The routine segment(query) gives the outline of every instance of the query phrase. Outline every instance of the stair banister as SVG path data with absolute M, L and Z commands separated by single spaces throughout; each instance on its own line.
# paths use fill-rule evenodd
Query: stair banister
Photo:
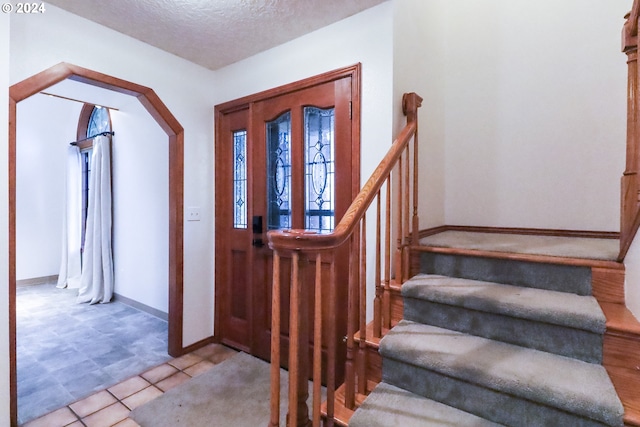
M 621 180 L 621 207 L 620 252 L 617 261 L 623 261 L 640 225 L 640 217 L 639 192 L 640 188 L 638 171 L 640 166 L 640 150 L 638 145 L 640 144 L 638 121 L 638 115 L 640 111 L 638 92 L 640 82 L 638 78 L 638 21 L 640 10 L 640 0 L 634 0 L 631 12 L 625 16 L 626 20 L 622 33 L 622 51 L 627 55 L 628 73 L 627 98 L 627 127 L 626 160 L 625 170 Z
M 272 230 L 267 233 L 269 245 L 274 250 L 297 251 L 303 250 L 310 251 L 317 251 L 334 249 L 344 244 L 351 235 L 376 196 L 378 191 L 382 186 L 405 149 L 408 142 L 413 136 L 417 127 L 416 122 L 409 124 L 402 130 L 389 151 L 350 206 L 332 233 L 322 234 L 305 230 Z
M 394 268 L 395 281 L 400 284 L 407 278 L 408 261 L 406 247 L 417 241 L 418 219 L 417 211 L 418 189 L 417 109 L 421 106 L 422 99 L 415 92 L 403 95 L 403 111 L 407 118 L 407 124 L 400 132 L 387 153 L 331 233 L 318 233 L 305 230 L 274 230 L 267 233 L 269 247 L 274 251 L 273 262 L 271 360 L 271 414 L 269 427 L 280 426 L 280 355 L 281 256 L 286 255 L 292 258 L 289 334 L 289 402 L 286 425 L 300 427 L 321 425 L 319 392 L 322 371 L 321 360 L 321 341 L 326 327 L 327 347 L 326 378 L 327 400 L 325 426 L 334 426 L 334 415 L 337 338 L 335 311 L 338 279 L 341 287 L 348 281 L 347 349 L 345 371 L 345 395 L 343 404 L 348 408 L 354 408 L 356 394 L 367 393 L 366 375 L 364 371 L 355 372 L 355 358 L 365 358 L 367 296 L 366 233 L 366 213 L 372 206 L 377 209 L 375 269 L 376 290 L 373 302 L 373 335 L 379 338 L 383 328 L 390 328 L 389 288 L 391 280 L 391 264 Z M 337 248 L 349 243 L 349 278 L 336 278 L 335 252 Z M 314 348 L 312 364 L 313 389 L 312 412 L 308 409 L 306 401 L 308 397 L 309 355 L 307 348 L 311 328 L 313 332 Z M 305 312 L 312 291 L 315 300 L 313 325 L 307 325 Z M 322 261 L 330 264 L 328 289 L 323 289 L 321 266 Z M 315 268 L 315 284 L 304 283 L 304 268 Z M 322 292 L 328 292 L 329 305 L 324 311 L 330 313 L 323 322 Z M 392 255 L 391 224 L 395 226 L 396 244 Z M 381 195 L 385 195 L 385 224 L 381 224 L 382 212 Z M 394 210 L 391 209 L 392 179 L 394 183 Z

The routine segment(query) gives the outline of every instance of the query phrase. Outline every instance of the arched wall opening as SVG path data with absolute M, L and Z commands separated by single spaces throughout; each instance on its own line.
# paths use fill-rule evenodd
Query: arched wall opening
M 11 86 L 9 90 L 9 321 L 10 343 L 10 408 L 12 425 L 17 425 L 17 378 L 16 355 L 16 164 L 16 131 L 17 103 L 47 88 L 67 79 L 99 87 L 135 97 L 168 136 L 169 190 L 169 198 L 168 291 L 168 353 L 173 356 L 178 356 L 184 353 L 182 341 L 183 329 L 183 211 L 184 171 L 184 131 L 181 125 L 152 89 L 94 71 L 66 63 L 60 63 Z

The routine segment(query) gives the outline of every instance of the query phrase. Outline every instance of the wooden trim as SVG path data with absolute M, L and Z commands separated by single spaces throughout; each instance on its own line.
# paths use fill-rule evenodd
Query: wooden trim
M 216 105 L 215 110 L 221 114 L 227 114 L 244 108 L 248 108 L 249 104 L 263 101 L 283 95 L 316 86 L 333 81 L 348 77 L 352 78 L 354 88 L 358 98 L 352 100 L 354 104 L 353 118 L 359 117 L 360 107 L 359 103 L 360 97 L 360 82 L 361 64 L 358 63 L 353 65 L 323 73 L 318 75 L 270 89 Z
M 606 302 L 610 303 L 625 304 L 625 291 L 624 287 L 625 279 L 625 269 L 613 269 L 597 267 L 592 267 L 592 295 L 601 303 Z
M 219 341 L 215 338 L 217 337 L 212 336 L 199 341 L 183 348 L 183 353 L 185 354 L 190 353 L 203 347 L 207 345 L 215 343 L 219 343 Z
M 9 211 L 8 217 L 9 224 L 8 237 L 9 243 L 8 252 L 9 306 L 9 359 L 10 370 L 9 374 L 10 378 L 10 424 L 13 427 L 18 425 L 17 377 L 16 320 L 16 209 L 16 135 L 17 101 L 12 97 L 10 91 L 9 102 L 9 139 L 8 144 L 9 154 L 8 164 L 9 174 L 8 180 L 9 188 L 8 192 L 9 200 Z
M 10 416 L 12 425 L 17 425 L 17 383 L 16 360 L 16 293 L 15 289 L 16 275 L 15 265 L 16 257 L 16 104 L 21 101 L 65 79 L 69 79 L 136 97 L 147 110 L 169 137 L 169 335 L 169 354 L 175 357 L 186 353 L 182 343 L 183 313 L 183 232 L 184 130 L 177 120 L 152 89 L 104 74 L 66 63 L 60 63 L 11 86 L 9 90 L 9 269 L 9 323 L 10 345 Z
M 608 303 L 600 301 L 600 305 L 606 317 L 606 330 L 603 342 L 603 364 L 607 370 L 625 408 L 624 421 L 626 425 L 640 425 L 640 395 L 637 390 L 640 382 L 640 372 L 638 368 L 640 364 L 640 323 L 628 309 L 622 304 Z
M 79 140 L 86 138 L 86 135 L 88 127 L 88 123 L 90 119 L 92 113 L 95 106 L 95 104 L 85 103 L 82 107 L 79 117 L 76 135 L 76 139 Z
M 546 229 L 526 228 L 492 227 L 470 226 L 443 225 L 419 231 L 419 238 L 422 238 L 448 231 L 478 232 L 487 233 L 531 235 L 564 237 L 589 238 L 612 239 L 620 239 L 620 232 L 576 230 Z

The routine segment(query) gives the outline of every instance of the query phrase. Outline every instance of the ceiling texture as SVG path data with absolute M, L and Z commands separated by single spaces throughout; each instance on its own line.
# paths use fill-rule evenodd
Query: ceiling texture
M 132 37 L 212 70 L 218 69 L 301 36 L 379 4 L 387 0 L 107 0 L 48 0 L 48 3 Z

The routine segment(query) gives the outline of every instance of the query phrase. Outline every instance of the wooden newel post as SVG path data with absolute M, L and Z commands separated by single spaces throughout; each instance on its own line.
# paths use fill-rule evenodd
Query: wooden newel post
M 309 376 L 309 326 L 307 309 L 309 298 L 309 293 L 304 281 L 304 266 L 307 260 L 300 252 L 294 251 L 292 259 L 292 269 L 289 336 L 290 340 L 289 359 L 289 411 L 287 415 L 287 427 L 308 427 L 312 425 L 309 416 L 309 410 L 306 402 L 309 396 L 308 380 Z
M 627 98 L 628 102 L 627 109 L 627 128 L 626 161 L 625 170 L 621 182 L 621 246 L 631 238 L 630 234 L 638 207 L 638 174 L 640 158 L 639 157 L 638 125 L 639 101 L 637 94 L 639 81 L 638 74 L 638 1 L 633 4 L 633 10 L 626 16 L 627 20 L 623 28 L 622 37 L 622 51 L 627 55 L 628 73 Z M 625 250 L 622 246 L 621 252 Z

